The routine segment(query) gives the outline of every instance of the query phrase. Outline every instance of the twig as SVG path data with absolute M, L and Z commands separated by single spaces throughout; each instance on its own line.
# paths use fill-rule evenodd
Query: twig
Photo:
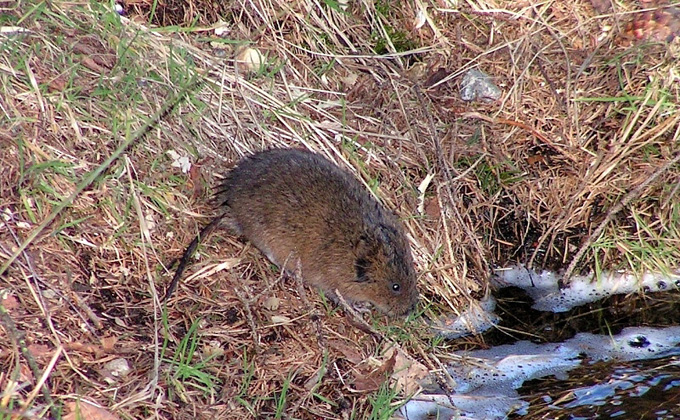
M 604 220 L 598 226 L 581 246 L 579 250 L 568 266 L 562 278 L 561 282 L 566 285 L 576 266 L 587 250 L 601 234 L 608 224 L 613 218 L 619 212 L 642 193 L 647 186 L 672 166 L 680 162 L 680 151 L 673 159 L 658 169 L 648 178 L 631 191 L 619 202 L 609 210 Z
M 378 331 L 365 321 L 359 312 L 351 305 L 347 302 L 339 291 L 335 288 L 334 293 L 339 303 L 352 317 L 355 322 L 355 325 L 363 331 L 373 335 L 377 337 L 390 343 L 394 343 Z
M 7 332 L 7 334 L 13 342 L 19 348 L 35 379 L 43 377 L 36 362 L 30 353 L 25 338 L 25 334 L 17 329 L 16 325 L 4 306 L 0 302 L 0 318 Z M 49 406 L 53 418 L 60 418 L 60 411 L 51 396 L 50 389 L 44 381 L 42 383 L 42 389 L 45 400 Z
M 254 345 L 256 354 L 260 354 L 261 350 L 259 343 L 259 337 L 257 332 L 257 328 L 255 323 L 253 314 L 251 308 L 251 300 L 247 298 L 239 288 L 234 288 L 234 291 L 239 299 L 243 305 L 244 309 L 246 313 L 247 320 L 251 330 Z
M 325 339 L 323 332 L 320 315 L 308 299 L 303 280 L 302 271 L 302 267 L 299 257 L 296 264 L 296 268 L 293 273 L 294 278 L 296 282 L 298 292 L 302 301 L 307 307 L 310 314 L 310 319 L 314 324 L 316 328 L 317 341 L 320 349 L 325 352 L 327 351 Z
M 38 394 L 40 388 L 45 387 L 45 384 L 61 355 L 64 349 L 60 344 L 55 350 L 49 362 L 43 372 L 37 383 L 35 388 L 29 393 L 23 403 L 26 407 L 30 407 L 32 402 Z
M 158 390 L 160 372 L 159 329 L 159 312 L 160 303 L 158 299 L 153 276 L 150 269 L 148 260 L 146 243 L 149 238 L 143 233 L 148 232 L 145 223 L 146 220 L 142 211 L 140 201 L 136 190 L 134 186 L 133 176 L 133 169 L 127 156 L 125 156 L 125 162 L 127 169 L 127 175 L 134 206 L 136 212 L 138 217 L 140 232 L 140 239 L 146 275 L 154 304 L 153 319 L 154 326 L 153 345 L 154 352 L 153 357 L 154 363 L 152 376 L 142 392 L 149 392 L 148 397 L 152 397 L 154 392 Z
M 164 118 L 169 115 L 187 94 L 202 83 L 202 79 L 195 79 L 184 88 L 180 92 L 174 99 L 167 102 L 165 106 L 152 117 L 127 140 L 123 141 L 121 145 L 99 166 L 82 180 L 77 186 L 72 194 L 55 207 L 45 220 L 37 227 L 0 268 L 0 277 L 4 274 L 9 267 L 16 259 L 31 243 L 40 241 L 36 239 L 42 232 L 65 208 L 69 207 L 78 196 L 104 172 L 115 160 L 119 158 L 128 147 L 145 136 Z
M 80 309 L 84 311 L 87 316 L 97 329 L 100 330 L 104 327 L 101 320 L 95 313 L 88 305 L 85 301 L 80 298 L 79 294 L 71 289 L 71 295 L 76 304 Z M 70 289 L 70 284 L 68 286 Z
M 51 288 L 60 298 L 65 300 L 74 310 L 83 321 L 83 325 L 92 333 L 94 333 L 92 326 L 87 322 L 87 318 L 78 310 L 79 305 L 85 311 L 92 321 L 99 320 L 93 312 L 83 303 L 86 307 L 82 307 L 78 296 L 76 296 L 76 303 L 68 296 L 53 288 L 44 281 L 40 277 L 36 271 L 31 259 L 24 249 L 23 255 L 27 268 L 30 272 L 36 289 L 41 290 L 41 286 Z M 48 306 L 42 297 L 42 293 L 35 294 L 37 304 L 43 308 L 43 313 L 45 314 L 49 324 L 52 324 L 49 318 Z M 0 219 L 0 223 L 3 223 L 17 245 L 21 243 L 19 237 L 7 221 Z M 71 283 L 71 273 L 67 270 L 67 284 L 70 289 Z M 95 322 L 97 328 L 101 328 L 101 322 Z M 0 247 L 7 255 L 10 251 L 5 251 L 4 247 Z M 62 345 L 58 337 L 55 336 L 57 341 Z M 71 290 L 74 295 L 76 293 Z
M 455 214 L 466 234 L 473 242 L 477 250 L 484 267 L 479 267 L 483 270 L 487 270 L 490 265 L 487 260 L 484 250 L 477 235 L 470 228 L 463 218 L 459 211 L 458 207 L 454 198 L 454 193 L 451 185 L 455 179 L 447 162 L 444 158 L 440 139 L 437 133 L 432 115 L 426 105 L 424 97 L 419 86 L 416 84 L 414 87 L 414 91 L 418 99 L 420 106 L 427 117 L 430 131 L 438 162 L 438 167 L 446 181 L 446 190 L 448 193 L 448 199 L 452 210 Z
M 461 115 L 464 117 L 475 118 L 483 120 L 493 124 L 504 124 L 514 126 L 530 132 L 534 136 L 542 142 L 557 152 L 563 155 L 573 162 L 576 163 L 580 161 L 575 156 L 553 142 L 535 129 L 521 122 L 507 119 L 489 117 L 477 112 L 466 112 Z

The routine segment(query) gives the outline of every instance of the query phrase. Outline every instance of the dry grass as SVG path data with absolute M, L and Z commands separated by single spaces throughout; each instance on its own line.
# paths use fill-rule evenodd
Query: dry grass
M 209 187 L 241 156 L 263 148 L 290 146 L 314 149 L 351 170 L 404 219 L 420 273 L 423 311 L 427 314 L 456 311 L 485 292 L 492 267 L 514 261 L 563 268 L 600 227 L 577 267 L 663 269 L 679 263 L 678 164 L 656 171 L 677 156 L 680 121 L 675 44 L 629 44 L 623 30 L 635 11 L 620 8 L 599 15 L 586 3 L 553 1 L 538 4 L 483 1 L 437 9 L 437 2 L 355 2 L 344 12 L 323 2 L 166 2 L 154 11 L 152 22 L 190 26 L 151 32 L 139 24 L 120 20 L 102 4 L 67 2 L 5 4 L 0 25 L 22 27 L 26 32 L 0 36 L 0 165 L 3 175 L 0 181 L 0 254 L 5 262 L 31 234 L 37 234 L 2 277 L 4 319 L 0 349 L 0 416 L 44 417 L 50 402 L 34 387 L 43 371 L 53 401 L 59 405 L 82 398 L 99 403 L 120 418 L 251 418 L 375 418 L 389 418 L 389 402 L 399 401 L 388 387 L 358 385 L 375 367 L 389 337 L 433 370 L 438 367 L 435 344 L 418 319 L 405 323 L 375 319 L 378 335 L 362 332 L 346 315 L 308 290 L 313 309 L 303 303 L 293 281 L 282 278 L 255 249 L 224 234 L 209 239 L 165 314 L 156 299 L 171 277 L 168 266 L 212 215 L 207 203 Z M 495 104 L 463 103 L 458 96 L 459 76 L 475 65 L 494 76 L 505 95 Z M 232 58 L 246 45 L 263 52 L 267 63 L 248 75 Z M 134 135 L 157 112 L 177 100 L 177 107 L 141 139 Z M 112 379 L 106 363 L 123 357 L 132 366 L 129 375 Z M 193 168 L 189 175 L 172 166 L 169 149 L 191 158 Z M 23 337 L 38 369 L 32 372 L 12 340 Z M 435 176 L 424 195 L 424 212 L 420 215 L 418 186 L 430 174 Z M 129 2 L 129 9 L 150 17 L 149 3 Z M 217 39 L 211 27 L 222 15 L 227 33 Z M 132 143 L 121 157 L 106 163 L 127 140 Z M 420 28 L 415 26 L 419 10 L 431 18 Z M 99 167 L 104 171 L 91 184 L 83 181 Z M 41 231 L 36 230 L 52 213 L 56 218 Z M 318 322 L 309 322 L 312 309 L 322 314 Z M 60 204 L 73 194 L 74 202 L 60 210 Z M 631 190 L 625 205 L 612 211 Z M 18 330 L 7 330 L 10 317 Z

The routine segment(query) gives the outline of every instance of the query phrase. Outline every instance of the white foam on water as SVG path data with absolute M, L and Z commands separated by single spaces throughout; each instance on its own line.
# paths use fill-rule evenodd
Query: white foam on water
M 565 312 L 575 307 L 594 302 L 616 294 L 644 293 L 676 290 L 680 289 L 680 274 L 677 270 L 669 273 L 656 273 L 648 272 L 639 277 L 630 273 L 605 271 L 597 278 L 592 274 L 582 276 L 577 274 L 569 280 L 567 287 L 560 289 L 557 283 L 561 276 L 557 273 L 546 270 L 538 272 L 522 265 L 518 265 L 513 267 L 496 270 L 491 280 L 494 285 L 498 287 L 516 286 L 526 291 L 534 301 L 533 309 L 554 312 Z
M 491 295 L 480 301 L 474 302 L 459 316 L 452 315 L 443 317 L 431 323 L 431 327 L 433 331 L 448 339 L 453 339 L 476 333 L 481 333 L 489 329 L 498 323 L 500 319 L 494 312 L 496 305 L 496 300 Z
M 512 411 L 521 414 L 527 411 L 528 403 L 520 399 L 516 391 L 525 381 L 551 376 L 566 378 L 569 371 L 583 364 L 612 360 L 629 361 L 653 359 L 680 355 L 680 327 L 656 328 L 631 327 L 614 336 L 581 333 L 562 343 L 536 344 L 526 341 L 521 341 L 514 344 L 498 346 L 487 350 L 454 353 L 457 359 L 463 358 L 464 363 L 451 364 L 446 369 L 456 383 L 453 396 L 442 392 L 425 395 L 420 395 L 406 403 L 400 410 L 400 415 L 409 420 L 424 420 L 436 416 L 441 420 L 457 418 L 494 420 L 506 418 Z M 588 392 L 597 393 L 599 399 L 615 390 L 611 385 L 603 388 L 591 387 L 583 389 L 584 400 Z
M 648 272 L 639 277 L 633 274 L 617 272 L 603 272 L 597 280 L 593 274 L 582 276 L 573 276 L 566 288 L 560 289 L 558 283 L 560 277 L 558 273 L 546 270 L 538 272 L 519 265 L 511 267 L 497 270 L 490 280 L 493 285 L 500 288 L 514 286 L 523 289 L 534 300 L 533 309 L 557 313 L 569 311 L 575 307 L 590 303 L 618 294 L 642 293 L 680 290 L 680 271 L 676 270 L 669 274 Z M 431 327 L 434 332 L 448 339 L 452 339 L 483 332 L 491 328 L 500 321 L 494 312 L 497 301 L 491 296 L 481 301 L 474 303 L 459 316 L 451 315 L 442 317 L 432 322 Z
M 680 327 L 656 328 L 631 327 L 614 336 L 580 333 L 563 343 L 539 344 L 524 341 L 483 350 L 454 354 L 464 362 L 450 365 L 446 369 L 456 383 L 452 396 L 440 390 L 414 397 L 399 410 L 400 415 L 409 420 L 423 420 L 434 417 L 440 419 L 504 419 L 512 412 L 521 414 L 527 412 L 528 403 L 520 399 L 516 391 L 526 381 L 551 376 L 562 379 L 567 377 L 569 371 L 584 364 L 610 360 L 631 361 L 661 358 L 680 354 Z M 522 288 L 534 301 L 533 308 L 540 311 L 562 312 L 618 294 L 642 293 L 678 290 L 680 286 L 680 270 L 668 273 L 645 273 L 641 276 L 620 272 L 604 272 L 597 278 L 593 275 L 573 276 L 563 290 L 558 286 L 559 274 L 551 271 L 534 271 L 520 265 L 496 271 L 491 283 L 498 287 L 516 286 Z M 455 338 L 484 331 L 499 322 L 495 313 L 495 301 L 492 297 L 471 306 L 458 317 L 444 317 L 431 323 L 432 330 L 447 338 Z M 599 384 L 578 390 L 580 396 L 577 400 L 586 404 L 591 400 L 603 400 L 621 387 L 629 386 L 627 382 L 614 381 L 607 384 Z M 429 378 L 430 383 L 437 382 Z

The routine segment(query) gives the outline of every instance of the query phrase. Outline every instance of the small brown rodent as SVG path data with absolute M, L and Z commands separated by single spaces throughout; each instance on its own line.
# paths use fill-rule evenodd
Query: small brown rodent
M 171 295 L 189 259 L 200 241 L 219 225 L 226 225 L 236 234 L 244 236 L 275 264 L 289 272 L 294 272 L 299 259 L 303 280 L 334 298 L 336 289 L 350 303 L 369 302 L 388 315 L 405 315 L 414 309 L 418 299 L 417 282 L 410 249 L 400 223 L 394 214 L 384 209 L 352 175 L 318 154 L 296 149 L 273 149 L 254 154 L 241 160 L 226 176 L 214 196 L 223 212 L 204 228 L 184 252 L 165 299 Z

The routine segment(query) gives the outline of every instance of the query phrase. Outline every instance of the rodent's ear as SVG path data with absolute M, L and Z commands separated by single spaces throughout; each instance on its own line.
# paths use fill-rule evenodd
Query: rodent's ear
M 362 258 L 357 258 L 355 261 L 355 267 L 356 277 L 355 281 L 361 283 L 368 282 L 370 279 L 368 275 L 368 272 L 370 264 L 369 260 Z
M 359 259 L 365 259 L 370 256 L 375 254 L 377 250 L 377 242 L 375 238 L 371 235 L 365 232 L 360 235 L 359 239 L 354 245 L 354 252 L 358 260 Z
M 366 282 L 370 280 L 368 273 L 370 268 L 372 256 L 377 252 L 377 241 L 370 234 L 365 233 L 360 236 L 358 241 L 354 244 L 355 266 L 356 277 L 355 281 L 360 282 Z

